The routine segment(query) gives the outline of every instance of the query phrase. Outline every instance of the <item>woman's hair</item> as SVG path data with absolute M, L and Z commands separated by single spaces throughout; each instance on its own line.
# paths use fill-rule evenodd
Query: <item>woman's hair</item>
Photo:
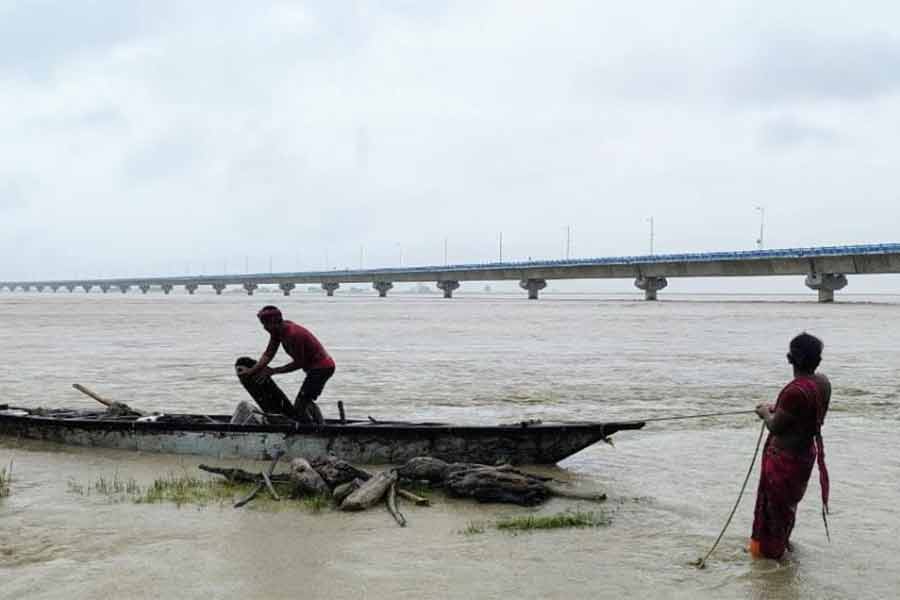
M 820 339 L 810 334 L 803 332 L 792 339 L 789 346 L 789 350 L 788 358 L 791 364 L 801 371 L 810 373 L 814 372 L 821 362 L 821 356 L 824 345 Z

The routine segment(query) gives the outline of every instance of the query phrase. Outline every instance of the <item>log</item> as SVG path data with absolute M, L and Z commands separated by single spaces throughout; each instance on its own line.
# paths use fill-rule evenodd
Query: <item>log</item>
M 337 458 L 333 456 L 313 458 L 309 463 L 311 466 L 332 489 L 338 486 L 352 481 L 357 478 L 365 481 L 371 478 L 371 474 L 355 467 L 346 461 Z
M 508 465 L 494 466 L 475 463 L 450 463 L 431 457 L 417 457 L 410 460 L 398 469 L 399 476 L 403 479 L 428 481 L 432 483 L 440 483 L 453 473 L 483 468 L 516 474 L 540 481 L 552 481 L 551 478 L 526 473 Z
M 281 499 L 274 487 L 270 478 L 269 474 L 264 472 L 262 475 L 264 482 L 270 493 L 275 501 L 280 501 Z
M 255 498 L 265 485 L 263 482 L 259 482 L 249 495 L 234 504 L 234 508 L 239 508 L 245 505 Z
M 371 506 L 380 501 L 387 491 L 391 484 L 395 483 L 398 478 L 397 472 L 393 470 L 383 472 L 379 473 L 364 483 L 360 488 L 349 495 L 341 504 L 341 510 L 349 511 L 362 510 Z
M 419 496 L 401 488 L 397 488 L 397 495 L 420 506 L 430 506 L 430 500 L 424 497 Z
M 145 413 L 132 408 L 126 404 L 105 399 L 100 396 L 96 393 L 81 384 L 75 383 L 72 387 L 107 407 L 108 411 L 118 415 L 126 415 L 131 414 L 144 417 Z
M 332 496 L 336 503 L 340 505 L 346 497 L 357 490 L 363 485 L 364 481 L 360 479 L 355 479 L 352 481 L 336 486 L 333 491 Z
M 550 496 L 550 492 L 545 484 L 539 480 L 524 475 L 488 467 L 479 467 L 466 470 L 460 470 L 450 474 L 444 482 L 445 489 L 451 494 L 460 497 L 469 497 L 474 498 L 480 502 L 492 502 L 511 503 L 526 506 L 532 506 L 543 502 Z
M 302 458 L 297 458 L 291 461 L 290 468 L 290 478 L 294 485 L 294 497 L 309 495 L 322 495 L 329 494 L 331 490 L 327 484 L 309 462 Z
M 261 473 L 253 473 L 237 468 L 220 468 L 202 464 L 197 467 L 203 471 L 223 476 L 232 483 L 259 483 L 261 480 Z M 270 480 L 274 483 L 287 483 L 291 481 L 289 475 L 285 474 L 280 474 L 276 475 L 270 475 Z
M 439 459 L 428 457 L 417 457 L 411 459 L 397 470 L 399 477 L 403 479 L 416 480 L 424 480 L 433 483 L 438 483 L 443 481 L 447 474 L 450 464 Z
M 598 502 L 607 501 L 607 496 L 605 493 L 595 492 L 581 492 L 556 485 L 545 485 L 550 495 L 560 497 Z
M 386 495 L 385 501 L 388 512 L 389 512 L 401 527 L 405 527 L 407 523 L 406 519 L 399 510 L 396 502 L 397 490 L 396 479 L 390 486 Z

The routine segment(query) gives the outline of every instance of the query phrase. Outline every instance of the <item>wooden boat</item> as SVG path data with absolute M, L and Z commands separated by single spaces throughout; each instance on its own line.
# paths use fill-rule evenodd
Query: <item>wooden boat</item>
M 288 458 L 333 455 L 353 463 L 401 463 L 418 456 L 429 456 L 452 462 L 474 462 L 486 464 L 553 464 L 621 430 L 636 430 L 644 426 L 643 421 L 609 422 L 546 423 L 531 421 L 505 425 L 483 426 L 379 421 L 327 420 L 324 425 L 304 425 L 285 418 L 263 425 L 235 425 L 229 423 L 230 415 L 161 415 L 153 417 L 115 416 L 106 411 L 26 409 L 0 405 L 0 435 L 91 447 L 127 449 L 145 452 L 202 455 L 224 458 L 270 459 L 279 453 Z

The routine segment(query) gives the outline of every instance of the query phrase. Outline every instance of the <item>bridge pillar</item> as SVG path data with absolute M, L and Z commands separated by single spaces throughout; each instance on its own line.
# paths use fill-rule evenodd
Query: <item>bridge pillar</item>
M 91 290 L 93 286 L 90 284 L 84 284 L 81 286 L 85 293 L 90 293 Z
M 170 284 L 163 284 L 162 283 L 161 288 L 164 293 L 164 294 L 169 295 L 173 288 L 174 287 Z
M 25 292 L 29 292 L 31 290 L 31 286 L 27 284 L 25 284 L 21 286 L 23 291 Z
M 279 287 L 282 291 L 284 296 L 290 296 L 291 291 L 295 288 L 295 284 L 287 282 L 279 284 Z
M 645 300 L 650 301 L 656 301 L 658 291 L 667 287 L 668 283 L 665 277 L 648 276 L 650 277 L 639 276 L 634 283 L 638 289 L 644 290 L 645 294 Z
M 58 285 L 51 285 L 50 288 L 52 292 L 56 293 L 58 290 L 60 286 Z
M 35 286 L 38 292 L 43 292 L 43 291 L 45 288 L 45 286 L 41 284 L 39 284 Z
M 69 293 L 73 293 L 76 287 L 77 286 L 73 285 L 70 284 L 65 286 Z
M 243 287 L 247 293 L 247 295 L 251 296 L 255 293 L 254 292 L 258 287 L 259 286 L 255 283 L 249 282 L 244 282 Z
M 213 283 L 212 287 L 217 295 L 222 295 L 223 291 L 227 288 L 226 284 L 222 283 Z
M 142 294 L 147 294 L 150 289 L 151 286 L 148 284 L 141 284 L 138 286 Z
M 547 284 L 545 279 L 527 279 L 519 282 L 520 287 L 528 292 L 528 298 L 534 300 L 538 299 L 539 291 L 545 288 Z
M 125 284 L 121 284 L 117 286 L 122 294 L 124 294 L 128 292 L 130 288 L 130 285 Z
M 453 291 L 460 287 L 460 283 L 457 281 L 446 280 L 444 281 L 438 281 L 436 284 L 439 289 L 443 290 L 443 298 L 452 298 Z
M 844 274 L 828 273 L 811 273 L 806 276 L 805 282 L 806 286 L 814 290 L 818 290 L 818 301 L 821 303 L 830 303 L 834 301 L 834 292 L 847 286 L 848 280 Z
M 378 291 L 379 297 L 383 298 L 387 296 L 388 291 L 393 288 L 392 282 L 382 281 L 377 281 L 373 283 L 373 288 Z
M 110 288 L 111 287 L 107 284 L 100 284 L 100 286 L 99 286 L 101 290 L 104 294 L 108 292 Z
M 332 297 L 334 296 L 334 292 L 341 286 L 338 282 L 323 282 L 321 285 L 322 289 L 325 290 L 327 296 Z
M 185 284 L 185 288 L 189 295 L 194 295 L 199 286 L 198 284 L 194 283 L 187 283 L 189 284 Z

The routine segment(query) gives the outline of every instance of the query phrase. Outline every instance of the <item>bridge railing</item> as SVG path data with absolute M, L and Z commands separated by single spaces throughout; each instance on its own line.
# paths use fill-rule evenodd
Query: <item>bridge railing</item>
M 236 274 L 230 275 L 183 275 L 167 277 L 121 277 L 106 279 L 77 279 L 30 281 L 0 281 L 0 286 L 13 285 L 55 285 L 62 286 L 86 283 L 102 283 L 112 285 L 134 285 L 138 282 L 165 283 L 174 285 L 195 284 L 206 285 L 225 282 L 245 281 L 249 282 L 270 281 L 277 279 L 289 280 L 293 277 L 318 278 L 325 280 L 337 280 L 344 276 L 356 277 L 372 275 L 385 276 L 429 272 L 438 273 L 548 267 L 552 268 L 615 265 L 640 265 L 660 263 L 812 258 L 826 256 L 844 256 L 900 253 L 900 243 L 811 247 L 738 251 L 704 252 L 604 257 L 492 262 L 365 269 L 351 269 L 324 271 Z

